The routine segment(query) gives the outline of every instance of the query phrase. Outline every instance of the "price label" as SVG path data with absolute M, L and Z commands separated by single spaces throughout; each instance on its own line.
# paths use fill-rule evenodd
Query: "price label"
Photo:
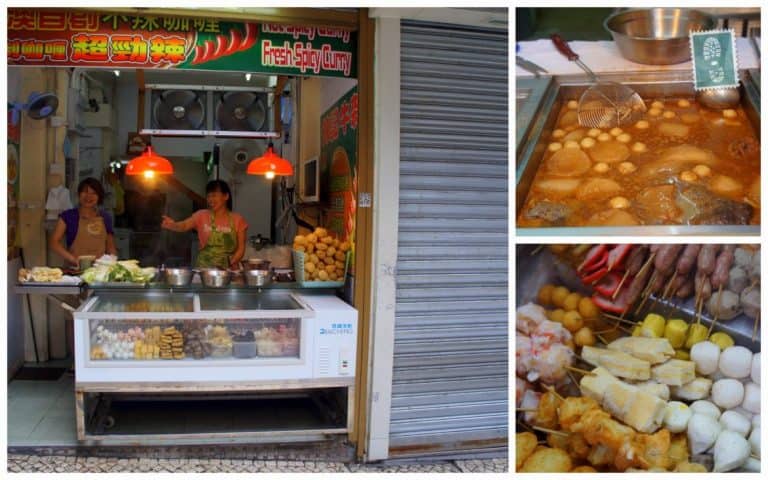
M 718 88 L 738 88 L 737 61 L 734 30 L 711 30 L 709 31 L 690 32 L 690 38 L 691 54 L 694 78 L 694 89 L 699 90 Z

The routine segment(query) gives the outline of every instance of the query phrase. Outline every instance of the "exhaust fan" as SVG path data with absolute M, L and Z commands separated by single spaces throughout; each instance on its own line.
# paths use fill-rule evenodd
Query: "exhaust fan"
M 189 90 L 164 90 L 164 91 L 152 91 L 152 128 L 167 130 L 199 130 L 205 128 L 205 92 L 200 92 Z
M 251 159 L 262 154 L 266 147 L 264 141 L 252 140 L 228 140 L 221 144 L 220 156 L 221 166 L 228 171 L 234 176 L 240 175 L 244 173 Z
M 267 124 L 267 94 L 242 91 L 232 91 L 216 95 L 215 126 L 216 130 L 231 131 L 263 131 Z

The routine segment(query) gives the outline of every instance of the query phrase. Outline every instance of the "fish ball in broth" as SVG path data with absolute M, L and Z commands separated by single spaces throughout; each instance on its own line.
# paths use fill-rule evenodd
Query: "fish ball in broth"
M 589 148 L 593 147 L 596 143 L 596 139 L 589 137 L 585 137 L 587 138 L 583 138 L 580 142 L 581 147 L 584 148 Z
M 739 182 L 731 177 L 724 175 L 715 175 L 710 182 L 709 187 L 713 192 L 722 196 L 734 199 L 740 199 L 743 194 L 743 185 Z
M 641 153 L 646 151 L 647 147 L 644 143 L 640 142 L 635 142 L 632 147 L 632 151 L 636 153 Z
M 629 208 L 630 204 L 629 200 L 624 197 L 618 196 L 613 198 L 609 201 L 610 207 L 616 209 L 620 209 Z
M 592 128 L 587 132 L 587 136 L 594 138 L 598 137 L 601 133 L 603 133 L 600 129 L 596 128 Z
M 681 172 L 680 177 L 681 180 L 688 182 L 694 182 L 698 180 L 698 177 L 694 172 L 686 170 L 686 171 Z
M 555 129 L 552 134 L 552 138 L 558 139 L 563 137 L 567 134 L 566 133 L 563 129 Z
M 591 166 L 590 158 L 578 148 L 565 148 L 555 152 L 546 162 L 546 168 L 547 172 L 553 175 L 566 177 L 579 176 L 587 172 Z
M 640 129 L 647 129 L 650 127 L 650 123 L 646 120 L 640 120 L 635 124 L 635 128 Z
M 635 164 L 631 162 L 625 161 L 626 162 L 622 162 L 618 165 L 618 169 L 620 173 L 625 174 L 629 174 L 634 172 L 638 169 L 637 168 Z
M 711 175 L 711 168 L 706 165 L 697 165 L 693 168 L 693 172 L 700 177 L 707 177 Z
M 609 141 L 613 138 L 612 137 L 609 133 L 602 133 L 598 135 L 597 140 L 603 142 Z
M 589 156 L 596 162 L 604 162 L 610 164 L 622 162 L 626 160 L 630 155 L 630 150 L 624 143 L 612 140 L 599 143 L 589 150 Z
M 574 140 L 569 140 L 564 143 L 564 148 L 579 148 L 580 146 L 578 142 Z
M 555 152 L 563 148 L 563 146 L 561 143 L 557 142 L 553 142 L 548 145 L 548 150 L 552 152 Z
M 593 170 L 598 173 L 605 173 L 609 171 L 610 167 L 607 163 L 603 162 L 599 162 L 594 165 Z
M 616 137 L 616 140 L 623 143 L 628 143 L 631 141 L 631 137 L 630 135 L 626 133 L 622 133 Z

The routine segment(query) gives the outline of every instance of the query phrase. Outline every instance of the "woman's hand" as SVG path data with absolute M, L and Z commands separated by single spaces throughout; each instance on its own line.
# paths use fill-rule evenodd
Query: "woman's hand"
M 175 230 L 176 223 L 173 219 L 163 214 L 162 218 L 161 227 L 165 229 L 171 230 Z

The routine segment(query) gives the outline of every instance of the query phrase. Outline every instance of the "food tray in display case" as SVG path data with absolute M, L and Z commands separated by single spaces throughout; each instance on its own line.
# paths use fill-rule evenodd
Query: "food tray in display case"
M 347 252 L 344 263 L 344 270 L 340 280 L 330 281 L 315 281 L 307 280 L 305 270 L 306 256 L 304 252 L 293 250 L 294 271 L 296 276 L 296 280 L 303 288 L 332 288 L 341 287 L 344 285 L 348 269 L 351 256 L 351 252 Z

